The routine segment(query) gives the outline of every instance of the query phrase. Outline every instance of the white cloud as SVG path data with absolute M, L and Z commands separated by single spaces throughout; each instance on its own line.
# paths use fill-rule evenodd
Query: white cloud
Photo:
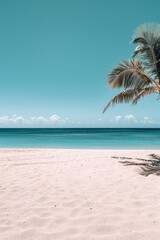
M 145 123 L 149 123 L 150 122 L 149 117 L 144 117 L 142 122 Z
M 15 114 L 14 114 L 10 116 L 4 115 L 5 116 L 0 116 L 0 125 L 7 126 L 15 126 L 21 124 L 21 125 L 24 124 L 26 126 L 40 126 L 42 124 L 48 126 L 46 125 L 51 126 L 55 124 L 63 124 L 70 123 L 70 122 L 69 118 L 65 117 L 66 118 L 61 118 L 57 115 L 51 115 L 50 117 L 38 116 L 33 116 L 29 118 L 28 119 L 21 116 L 19 116 Z
M 53 116 L 49 117 L 49 120 L 54 123 L 61 122 L 61 118 L 57 115 L 51 115 Z
M 160 121 L 151 120 L 149 117 L 144 117 L 142 121 L 142 123 L 147 124 L 160 124 Z
M 30 117 L 31 122 L 32 121 L 35 121 L 36 119 L 36 117 Z
M 38 116 L 40 117 L 32 117 L 28 120 L 28 124 L 40 124 L 43 123 L 41 124 L 47 123 L 47 119 L 42 116 Z
M 116 116 L 114 116 L 115 121 L 118 122 L 123 118 L 119 115 Z
M 25 120 L 22 116 L 18 116 L 17 118 L 16 116 L 16 121 L 20 121 L 21 122 L 25 121 Z
M 0 123 L 3 123 L 8 121 L 8 116 L 4 116 L 0 117 Z
M 47 121 L 47 119 L 42 116 L 40 116 L 36 118 L 36 121 L 40 123 L 46 123 Z
M 98 126 L 102 126 L 102 124 L 106 124 L 110 122 L 110 124 L 119 124 L 119 126 L 123 126 L 129 124 L 136 124 L 137 126 L 141 126 L 145 125 L 147 126 L 152 125 L 152 128 L 155 124 L 155 127 L 159 125 L 160 121 L 154 120 L 146 116 L 138 120 L 137 120 L 135 116 L 131 114 L 129 114 L 125 116 L 117 115 L 113 118 L 109 120 L 105 121 L 100 118 L 90 121 L 85 121 L 85 122 L 80 119 L 76 121 L 72 120 L 71 120 L 67 117 L 61 117 L 55 114 L 52 115 L 47 117 L 42 115 L 40 116 L 33 116 L 29 118 L 23 118 L 25 117 L 18 115 L 14 114 L 10 116 L 4 115 L 5 116 L 0 116 L 0 127 L 50 127 L 54 127 L 81 126 L 91 126 L 96 127 L 98 123 Z
M 99 122 L 103 120 L 100 118 L 98 118 L 97 121 L 99 121 Z
M 69 123 L 70 122 L 69 118 L 65 117 L 63 121 L 65 123 Z
M 126 118 L 124 119 L 130 123 L 136 123 L 137 121 L 137 119 L 135 117 L 135 115 L 134 117 L 131 113 L 130 115 L 126 115 L 125 117 Z
M 10 124 L 14 124 L 21 123 L 19 124 L 25 123 L 28 121 L 26 120 L 21 116 L 17 116 L 16 114 L 13 115 L 9 116 L 11 117 L 4 115 L 6 116 L 1 116 L 0 119 L 0 123 L 3 124 L 7 123 Z
M 149 117 L 145 117 L 142 119 L 147 120 L 149 119 Z

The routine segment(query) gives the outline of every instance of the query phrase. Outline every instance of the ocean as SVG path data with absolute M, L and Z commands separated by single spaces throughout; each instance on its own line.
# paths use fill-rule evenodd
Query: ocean
M 87 128 L 32 128 L 0 128 L 0 148 L 74 148 L 85 149 L 89 148 L 104 149 L 160 149 L 160 129 L 150 128 Z

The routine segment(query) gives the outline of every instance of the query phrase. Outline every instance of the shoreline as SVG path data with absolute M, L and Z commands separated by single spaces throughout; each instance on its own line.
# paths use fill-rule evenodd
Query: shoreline
M 1 177 L 0 190 L 0 239 L 7 240 L 51 240 L 55 239 L 62 240 L 86 240 L 90 239 L 99 240 L 132 240 L 136 239 L 141 240 L 152 240 L 159 239 L 160 235 L 160 216 L 157 210 L 160 206 L 160 191 L 159 176 L 152 174 L 146 177 L 139 174 L 139 166 L 134 165 L 128 166 L 124 166 L 120 161 L 120 157 L 131 158 L 135 159 L 138 158 L 150 159 L 149 154 L 155 153 L 155 149 L 149 150 L 124 150 L 80 149 L 76 149 L 16 148 L 0 148 L 0 173 Z M 156 154 L 160 155 L 160 150 L 156 150 Z

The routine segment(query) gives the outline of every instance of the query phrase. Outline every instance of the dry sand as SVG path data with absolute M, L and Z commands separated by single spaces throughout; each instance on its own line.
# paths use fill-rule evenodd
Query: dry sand
M 0 149 L 0 240 L 143 240 L 160 240 L 160 177 L 153 175 L 146 177 L 139 175 L 137 166 L 125 166 L 118 161 L 120 160 L 110 156 L 123 157 L 139 157 L 148 158 L 148 154 L 153 153 L 160 154 L 160 150 L 93 150 L 71 150 L 49 149 Z

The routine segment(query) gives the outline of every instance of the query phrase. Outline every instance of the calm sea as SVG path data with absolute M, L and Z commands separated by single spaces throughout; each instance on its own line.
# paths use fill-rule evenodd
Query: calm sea
M 146 149 L 160 149 L 160 129 L 139 129 L 133 129 L 101 128 L 88 128 L 56 129 L 51 128 L 49 129 L 45 128 L 41 129 L 19 129 L 15 129 L 7 128 L 5 129 L 0 129 L 0 148 L 21 148 L 25 147 L 30 148 L 37 148 L 41 147 L 45 148 L 86 148 L 109 149 Z

